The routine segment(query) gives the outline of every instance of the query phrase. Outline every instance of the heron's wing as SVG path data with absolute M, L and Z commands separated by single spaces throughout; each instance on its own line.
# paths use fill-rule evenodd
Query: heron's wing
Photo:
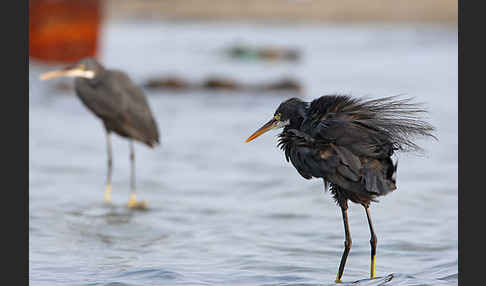
M 279 145 L 285 152 L 286 159 L 292 163 L 297 170 L 304 178 L 309 179 L 313 177 L 319 177 L 331 182 L 349 191 L 374 193 L 378 195 L 385 194 L 396 188 L 392 179 L 394 172 L 394 166 L 390 158 L 382 159 L 377 159 L 365 157 L 361 157 L 353 153 L 349 148 L 322 140 L 313 138 L 309 135 L 298 130 L 292 129 L 280 134 Z
M 394 149 L 398 149 L 406 151 L 417 151 L 421 148 L 412 141 L 419 136 L 427 136 L 434 137 L 432 133 L 434 129 L 430 124 L 420 118 L 426 112 L 419 104 L 411 103 L 411 98 L 401 99 L 394 97 L 389 97 L 371 100 L 356 99 L 348 96 L 332 95 L 330 96 L 323 96 L 311 102 L 308 113 L 309 115 L 303 123 L 303 129 L 313 137 L 329 141 L 347 148 L 355 154 L 375 158 L 385 158 L 391 155 Z
M 82 79 L 76 79 L 75 84 L 77 94 L 85 105 L 96 115 L 102 119 L 108 129 L 114 131 L 120 135 L 138 140 L 151 146 L 158 142 L 158 129 L 142 90 L 135 85 L 125 73 L 117 71 L 106 71 L 102 78 L 93 84 L 88 84 L 86 80 Z
M 314 177 L 321 177 L 349 191 L 374 193 L 378 195 L 385 194 L 396 189 L 395 182 L 396 164 L 392 163 L 391 156 L 395 150 L 413 151 L 420 150 L 413 140 L 419 136 L 427 136 L 434 137 L 432 133 L 434 129 L 430 124 L 420 118 L 426 112 L 419 104 L 411 103 L 411 99 L 399 99 L 395 96 L 367 101 L 346 96 L 332 95 L 321 97 L 311 102 L 299 131 L 287 131 L 281 138 L 286 155 L 297 169 L 301 175 L 307 178 Z
M 319 159 L 320 153 L 319 155 L 320 149 L 316 148 L 315 144 L 315 140 L 305 133 L 295 129 L 290 129 L 279 135 L 279 147 L 284 151 L 286 160 L 291 162 L 295 168 L 296 168 L 300 175 L 307 179 L 314 177 L 325 177 L 330 173 L 332 173 L 339 163 L 336 156 L 326 158 L 327 160 L 323 161 Z
M 134 84 L 126 74 L 120 71 L 111 71 L 110 74 L 112 84 L 111 89 L 116 93 L 121 95 L 126 103 L 121 115 L 124 123 L 124 128 L 128 130 L 136 138 L 150 145 L 152 145 L 159 142 L 159 134 L 158 127 L 153 115 L 150 107 L 142 89 Z
M 336 172 L 341 172 L 344 176 L 353 181 L 359 181 L 360 172 L 362 167 L 359 158 L 345 148 L 336 145 L 332 143 L 326 143 L 320 140 L 316 140 L 307 134 L 295 129 L 290 129 L 280 135 L 279 146 L 285 151 L 286 160 L 291 162 L 296 168 L 302 176 L 308 179 L 312 177 L 326 177 Z
M 102 120 L 116 120 L 127 107 L 128 103 L 123 94 L 112 88 L 112 84 L 108 82 L 105 75 L 104 77 L 94 83 L 90 83 L 87 79 L 77 78 L 75 80 L 75 89 L 76 93 L 86 107 Z
M 351 121 L 339 119 L 326 119 L 318 122 L 312 130 L 312 136 L 317 139 L 327 143 L 332 143 L 337 146 L 348 150 L 358 156 L 364 156 L 374 158 L 385 158 L 391 156 L 394 150 L 394 144 L 389 136 L 374 128 L 363 124 L 357 121 Z

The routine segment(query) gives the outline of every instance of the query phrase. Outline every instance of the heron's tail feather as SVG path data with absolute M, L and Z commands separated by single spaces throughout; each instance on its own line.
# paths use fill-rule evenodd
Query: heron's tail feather
M 428 113 L 421 103 L 412 103 L 413 98 L 399 98 L 399 96 L 392 96 L 383 98 L 357 102 L 355 106 L 350 106 L 350 109 L 356 109 L 360 110 L 359 116 L 356 121 L 362 124 L 374 127 L 378 129 L 390 139 L 394 144 L 394 149 L 404 151 L 420 151 L 422 150 L 413 140 L 419 137 L 431 137 L 437 140 L 437 137 L 432 133 L 436 130 L 431 124 L 423 119 L 423 116 Z

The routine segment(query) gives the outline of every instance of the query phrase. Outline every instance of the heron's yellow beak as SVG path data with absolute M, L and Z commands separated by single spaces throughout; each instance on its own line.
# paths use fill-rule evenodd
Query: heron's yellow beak
M 79 67 L 64 69 L 58 70 L 44 73 L 40 75 L 40 79 L 43 80 L 48 80 L 53 78 L 64 77 L 76 77 L 93 78 L 94 76 L 94 72 L 92 71 L 86 70 L 81 66 L 77 66 Z
M 259 129 L 252 134 L 245 142 L 247 142 L 251 141 L 266 132 L 277 127 L 278 127 L 278 123 L 279 121 L 274 118 L 271 119 L 271 120 L 264 125 Z

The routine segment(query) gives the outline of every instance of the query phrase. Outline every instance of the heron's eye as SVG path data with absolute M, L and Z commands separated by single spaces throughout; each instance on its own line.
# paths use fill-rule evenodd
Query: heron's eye
M 84 64 L 80 64 L 78 67 L 79 69 L 84 70 L 85 69 L 85 65 Z
M 278 121 L 280 121 L 281 117 L 281 113 L 277 113 L 279 114 L 274 115 L 274 119 Z

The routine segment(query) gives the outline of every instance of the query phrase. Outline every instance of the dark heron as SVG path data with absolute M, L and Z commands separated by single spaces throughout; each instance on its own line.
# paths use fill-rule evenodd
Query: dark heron
M 420 118 L 426 112 L 418 103 L 412 103 L 410 99 L 400 99 L 396 97 L 389 97 L 371 100 L 358 99 L 342 95 L 328 95 L 316 99 L 309 103 L 296 98 L 292 98 L 280 104 L 272 119 L 250 136 L 246 143 L 272 129 L 283 128 L 283 132 L 279 136 L 279 147 L 284 151 L 286 160 L 291 162 L 301 176 L 307 179 L 322 178 L 324 182 L 324 189 L 328 191 L 328 184 L 335 201 L 342 211 L 345 234 L 344 250 L 335 282 L 341 282 L 346 260 L 352 244 L 347 215 L 348 200 L 362 205 L 366 211 L 371 237 L 371 264 L 370 277 L 375 278 L 375 258 L 377 242 L 369 210 L 370 202 L 375 201 L 377 197 L 385 195 L 396 189 L 396 179 L 397 163 L 393 162 L 391 157 L 395 151 L 418 151 L 422 149 L 412 140 L 420 136 L 433 137 L 434 127 Z
M 157 125 L 143 91 L 133 83 L 129 77 L 124 72 L 105 68 L 93 58 L 84 58 L 72 66 L 56 71 L 48 72 L 41 75 L 41 79 L 45 80 L 58 77 L 75 77 L 75 92 L 86 107 L 102 120 L 106 131 L 108 161 L 108 167 L 105 194 L 105 202 L 111 202 L 111 185 L 113 158 L 112 160 L 111 131 L 129 140 L 131 171 L 130 183 L 131 189 L 130 197 L 128 203 L 129 207 L 144 207 L 146 202 L 137 202 L 135 191 L 135 157 L 133 139 L 141 142 L 152 148 L 159 144 L 159 133 Z

